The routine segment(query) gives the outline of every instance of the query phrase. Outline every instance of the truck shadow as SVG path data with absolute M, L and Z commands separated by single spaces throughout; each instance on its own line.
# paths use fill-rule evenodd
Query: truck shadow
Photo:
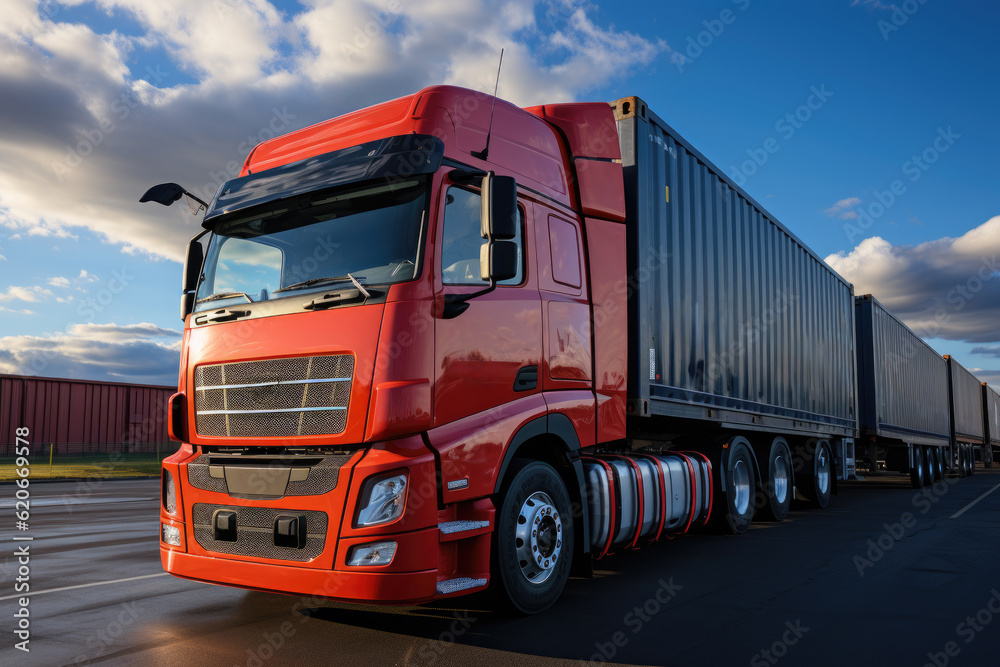
M 630 641 L 647 627 L 654 629 L 642 635 L 641 643 L 654 645 L 663 642 L 665 650 L 668 639 L 656 627 L 663 628 L 675 614 L 682 614 L 680 576 L 686 561 L 705 547 L 704 538 L 679 540 L 609 557 L 601 561 L 593 579 L 572 578 L 555 606 L 539 615 L 528 617 L 495 610 L 489 591 L 465 597 L 408 607 L 376 607 L 333 602 L 302 609 L 296 612 L 324 622 L 408 636 L 415 639 L 414 655 L 425 658 L 444 654 L 456 645 L 482 648 L 541 657 L 577 660 L 606 660 L 612 657 L 602 653 L 602 648 L 620 654 L 614 643 L 615 634 Z

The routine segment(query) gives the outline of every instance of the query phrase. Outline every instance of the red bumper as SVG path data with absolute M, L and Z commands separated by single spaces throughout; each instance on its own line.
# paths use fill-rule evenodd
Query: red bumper
M 161 547 L 161 561 L 165 570 L 174 576 L 209 583 L 284 594 L 359 602 L 410 604 L 428 601 L 436 597 L 437 569 L 413 572 L 343 571 L 330 571 L 235 560 L 193 555 Z

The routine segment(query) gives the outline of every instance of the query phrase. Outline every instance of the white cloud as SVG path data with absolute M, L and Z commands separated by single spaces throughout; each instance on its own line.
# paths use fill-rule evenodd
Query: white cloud
M 880 237 L 867 238 L 851 252 L 831 255 L 825 259 L 836 271 L 855 284 L 856 294 L 872 293 L 921 336 L 982 343 L 1000 342 L 1000 216 L 996 216 L 958 238 L 944 238 L 914 246 L 894 246 Z
M 179 341 L 180 337 L 180 332 L 150 323 L 141 323 L 125 325 L 118 325 L 114 323 L 101 324 L 86 323 L 72 325 L 68 330 L 69 335 L 98 342 L 115 343 L 154 339 L 169 339 Z
M 37 302 L 53 295 L 51 291 L 45 288 L 38 286 L 27 287 L 15 286 L 9 286 L 5 292 L 0 292 L 0 302 L 7 302 L 17 300 L 29 302 Z
M 16 314 L 33 315 L 37 313 L 28 309 L 12 309 L 0 306 L 0 312 L 4 312 Z
M 175 384 L 179 362 L 180 333 L 146 323 L 120 326 L 112 323 L 103 325 L 87 324 L 74 325 L 66 332 L 43 336 L 16 336 L 0 337 L 0 373 L 168 385 Z
M 50 278 L 47 283 L 48 285 L 59 288 L 66 288 L 70 287 L 70 280 L 67 278 L 59 276 L 55 276 L 57 277 Z
M 0 22 L 0 128 L 0 226 L 19 234 L 74 238 L 74 229 L 86 228 L 126 250 L 181 261 L 187 240 L 199 230 L 197 219 L 178 210 L 138 204 L 137 199 L 151 184 L 176 180 L 205 198 L 233 175 L 254 143 L 364 106 L 404 95 L 436 83 L 450 83 L 492 92 L 499 50 L 506 48 L 499 94 L 520 105 L 570 100 L 649 63 L 668 48 L 664 42 L 598 25 L 587 3 L 562 0 L 485 1 L 308 0 L 287 16 L 263 0 L 176 0 L 100 0 L 99 6 L 116 17 L 126 13 L 139 24 L 142 35 L 99 34 L 86 25 L 60 22 L 59 5 L 19 0 L 6 3 Z M 128 67 L 138 53 L 170 59 L 133 72 Z M 164 73 L 179 69 L 196 81 L 169 86 Z M 64 5 L 88 4 L 87 0 L 65 0 Z
M 857 206 L 861 203 L 861 199 L 857 197 L 849 197 L 838 201 L 824 212 L 831 217 L 838 217 L 841 219 L 854 219 L 858 218 L 858 213 L 850 209 Z
M 76 280 L 79 282 L 84 282 L 86 283 L 99 281 L 98 277 L 90 273 L 82 268 Z

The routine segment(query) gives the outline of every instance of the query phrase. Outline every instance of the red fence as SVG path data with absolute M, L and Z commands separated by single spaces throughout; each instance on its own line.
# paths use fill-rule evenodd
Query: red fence
M 157 452 L 157 445 L 170 442 L 167 433 L 167 400 L 177 390 L 172 387 L 124 384 L 79 380 L 0 375 L 0 456 L 14 455 L 15 429 L 27 426 L 34 454 L 48 453 L 49 444 L 54 444 L 59 455 L 114 452 Z

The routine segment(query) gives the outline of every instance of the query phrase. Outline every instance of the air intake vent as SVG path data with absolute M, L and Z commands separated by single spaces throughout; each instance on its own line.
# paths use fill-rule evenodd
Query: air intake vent
M 222 437 L 282 437 L 308 435 L 338 434 L 345 431 L 354 360 L 350 355 L 274 359 L 199 366 L 195 371 L 195 398 L 196 430 L 199 435 Z

